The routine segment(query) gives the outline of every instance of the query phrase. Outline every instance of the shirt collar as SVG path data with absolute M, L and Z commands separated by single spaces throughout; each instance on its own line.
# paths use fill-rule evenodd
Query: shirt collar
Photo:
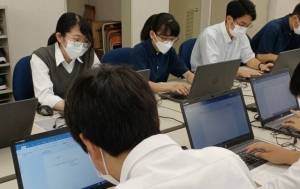
M 224 20 L 221 24 L 220 22 L 220 26 L 222 34 L 224 38 L 226 44 L 232 41 L 226 29 L 226 24 Z
M 151 152 L 154 153 L 154 149 L 158 153 L 157 149 L 167 146 L 178 146 L 178 149 L 181 149 L 180 146 L 167 136 L 168 135 L 162 134 L 158 134 L 160 135 L 155 135 L 148 138 L 144 140 L 133 149 L 128 155 L 125 160 L 123 164 L 121 173 L 120 182 L 125 182 L 128 178 L 128 176 L 131 170 L 135 163 L 136 163 L 142 158 Z
M 56 42 L 55 45 L 55 52 L 56 66 L 58 67 L 61 63 L 65 61 L 65 60 L 59 47 L 58 42 Z M 81 59 L 79 58 L 76 59 L 81 63 L 83 63 Z
M 289 18 L 291 14 L 289 14 L 283 17 L 283 26 L 284 34 L 286 34 L 286 35 L 291 33 L 292 31 L 290 29 Z
M 150 56 L 158 54 L 152 43 L 152 41 L 150 37 L 149 40 L 148 38 L 145 42 L 147 48 L 149 52 L 149 54 Z

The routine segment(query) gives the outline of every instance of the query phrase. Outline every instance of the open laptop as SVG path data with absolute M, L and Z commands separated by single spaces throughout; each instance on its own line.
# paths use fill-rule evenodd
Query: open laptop
M 67 127 L 60 129 L 34 135 L 23 137 L 11 141 L 11 150 L 19 189 L 91 189 L 106 188 L 112 185 L 101 177 L 98 177 L 96 170 L 89 157 L 83 150 L 79 144 L 74 141 Z
M 233 90 L 208 96 L 196 99 L 190 100 L 181 104 L 181 108 L 183 115 L 190 143 L 193 149 L 200 149 L 211 146 L 217 146 L 229 149 L 240 156 L 244 161 L 250 170 L 267 162 L 257 158 L 252 154 L 245 154 L 245 148 L 250 145 L 261 140 L 254 139 L 254 135 L 251 126 L 245 106 L 245 104 L 242 92 L 240 88 Z
M 254 97 L 260 120 L 263 127 L 274 131 L 278 131 L 287 135 L 294 136 L 300 139 L 300 132 L 292 128 L 282 127 L 283 121 L 295 115 L 290 112 L 290 110 L 299 110 L 299 106 L 297 98 L 293 95 L 291 93 L 289 89 L 290 81 L 290 73 L 288 69 L 285 69 L 274 73 L 270 73 L 263 76 L 251 79 L 251 84 Z
M 185 96 L 180 94 L 171 92 L 161 93 L 159 95 L 161 98 L 165 98 L 179 103 L 187 100 L 197 98 L 211 94 L 224 91 L 230 90 L 232 86 L 238 69 L 241 61 L 241 59 L 236 59 L 238 60 L 234 60 L 199 66 L 197 67 L 193 83 L 191 86 L 189 95 Z
M 279 53 L 277 60 L 274 62 L 274 66 L 270 69 L 270 73 L 276 72 L 283 69 L 288 68 L 290 72 L 291 76 L 292 75 L 297 66 L 300 62 L 300 47 L 299 49 L 289 50 L 291 51 L 286 51 Z M 250 78 L 247 78 L 237 77 L 237 80 L 250 82 Z M 252 76 L 252 78 L 261 77 L 259 76 Z M 267 73 L 262 72 L 262 75 L 267 74 Z
M 30 135 L 32 130 L 35 114 L 38 101 L 36 98 L 32 98 L 34 99 L 29 99 L 25 100 L 0 104 L 0 148 L 10 147 L 9 146 L 10 140 L 20 137 L 28 135 Z
M 147 69 L 143 70 L 135 71 L 138 73 L 141 75 L 142 75 L 143 78 L 148 82 L 150 77 L 150 73 L 151 73 L 150 69 Z

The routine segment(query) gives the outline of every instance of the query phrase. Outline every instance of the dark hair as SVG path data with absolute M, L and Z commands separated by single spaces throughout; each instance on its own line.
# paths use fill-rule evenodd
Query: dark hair
M 298 3 L 294 9 L 293 13 L 290 15 L 294 16 L 292 15 L 298 15 L 296 16 L 300 17 L 300 2 L 299 5 Z
M 81 16 L 74 13 L 68 12 L 69 13 L 64 13 L 58 20 L 57 22 L 56 29 L 55 33 L 50 36 L 47 44 L 48 46 L 53 44 L 57 42 L 57 39 L 55 34 L 58 32 L 62 34 L 63 38 L 65 36 L 67 32 L 71 32 L 70 31 L 74 26 L 78 25 L 80 29 L 80 31 L 89 41 L 91 43 L 90 48 L 94 47 L 93 46 L 93 38 L 92 31 L 89 25 Z
M 89 70 L 77 78 L 70 89 L 66 98 L 64 112 L 66 123 L 70 129 L 73 138 L 87 151 L 85 146 L 79 137 L 80 132 L 86 138 L 96 145 L 103 149 L 111 155 L 115 157 L 128 150 L 132 149 L 142 141 L 149 137 L 160 133 L 159 126 L 159 120 L 157 106 L 157 102 L 153 93 L 149 85 L 142 76 L 129 67 L 123 66 L 116 66 L 102 65 Z
M 294 71 L 294 72 L 291 79 L 290 84 L 290 89 L 291 93 L 295 96 L 299 96 L 300 94 L 300 63 L 299 63 Z
M 256 18 L 256 11 L 255 6 L 252 1 L 248 0 L 234 0 L 230 2 L 229 2 L 227 6 L 226 12 L 226 16 L 230 15 L 231 16 L 232 16 L 234 20 L 241 17 L 245 15 L 250 15 L 253 22 Z
M 152 30 L 157 34 L 158 32 L 162 32 L 160 34 L 162 35 L 178 37 L 180 32 L 180 27 L 178 23 L 175 19 L 174 16 L 168 13 L 158 13 L 160 14 L 153 15 L 149 17 L 145 23 L 143 28 L 142 28 L 140 36 L 141 36 L 141 41 L 144 41 L 150 38 L 150 36 L 149 32 Z

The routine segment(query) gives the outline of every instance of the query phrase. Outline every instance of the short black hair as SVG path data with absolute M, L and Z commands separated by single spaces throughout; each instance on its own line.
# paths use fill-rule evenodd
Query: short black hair
M 148 18 L 143 27 L 140 34 L 141 38 L 141 41 L 144 41 L 150 38 L 149 32 L 152 30 L 157 34 L 159 31 L 161 35 L 177 37 L 178 37 L 180 32 L 180 28 L 179 24 L 174 17 L 174 16 L 168 13 L 161 13 L 153 15 L 152 15 Z
M 79 137 L 80 133 L 94 144 L 103 149 L 112 156 L 117 157 L 122 153 L 133 148 L 146 138 L 160 133 L 158 112 L 157 107 L 157 101 L 147 81 L 139 74 L 134 71 L 131 67 L 121 66 L 117 66 L 101 65 L 101 66 L 90 69 L 77 78 L 70 88 L 66 98 L 64 112 L 66 123 L 70 129 L 73 138 L 82 146 L 83 150 L 87 151 L 86 147 Z
M 300 3 L 296 5 L 293 11 L 292 16 L 294 15 L 298 15 L 296 16 L 300 17 Z
M 70 12 L 69 12 L 61 15 L 57 22 L 55 33 L 52 34 L 49 38 L 47 44 L 47 46 L 51 45 L 57 42 L 58 42 L 55 35 L 57 32 L 61 33 L 64 38 L 66 34 L 66 33 L 70 32 L 73 27 L 77 25 L 79 26 L 80 30 L 81 33 L 88 39 L 91 44 L 89 48 L 90 51 L 91 47 L 92 49 L 94 44 L 92 31 L 89 25 L 85 19 L 83 19 L 83 17 L 77 14 Z
M 290 83 L 290 89 L 291 93 L 295 96 L 300 96 L 300 63 L 299 63 L 293 73 Z
M 253 22 L 256 18 L 256 11 L 255 6 L 252 1 L 248 0 L 234 0 L 230 2 L 229 2 L 227 6 L 226 12 L 226 16 L 230 15 L 231 16 L 232 16 L 234 20 L 241 17 L 245 15 L 250 15 Z

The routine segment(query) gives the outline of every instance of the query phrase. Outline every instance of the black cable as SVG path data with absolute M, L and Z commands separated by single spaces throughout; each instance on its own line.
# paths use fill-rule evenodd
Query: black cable
M 55 122 L 53 126 L 53 129 L 58 129 L 63 127 L 67 125 L 65 123 L 61 125 L 57 126 L 57 120 L 62 119 L 64 119 L 64 117 L 62 116 L 58 117 L 55 119 Z
M 270 133 L 276 140 L 276 142 L 279 146 L 284 147 L 290 147 L 291 145 L 292 149 L 293 147 L 295 151 L 300 150 L 300 148 L 296 146 L 297 142 L 297 139 L 292 133 L 289 129 L 287 129 L 290 135 L 287 139 L 287 137 L 277 137 L 279 136 L 277 135 L 284 134 L 280 132 L 280 130 L 278 131 L 274 131 Z M 280 144 L 278 141 L 278 139 L 290 140 L 293 139 L 293 142 L 285 142 Z M 279 128 L 282 129 L 284 128 Z
M 254 120 L 250 122 L 251 126 L 256 128 L 260 128 L 265 129 L 261 126 L 254 125 L 251 123 L 259 122 L 258 114 L 255 114 L 254 116 Z
M 185 123 L 181 121 L 171 117 L 159 116 L 159 117 L 167 119 L 171 119 L 183 124 Z

